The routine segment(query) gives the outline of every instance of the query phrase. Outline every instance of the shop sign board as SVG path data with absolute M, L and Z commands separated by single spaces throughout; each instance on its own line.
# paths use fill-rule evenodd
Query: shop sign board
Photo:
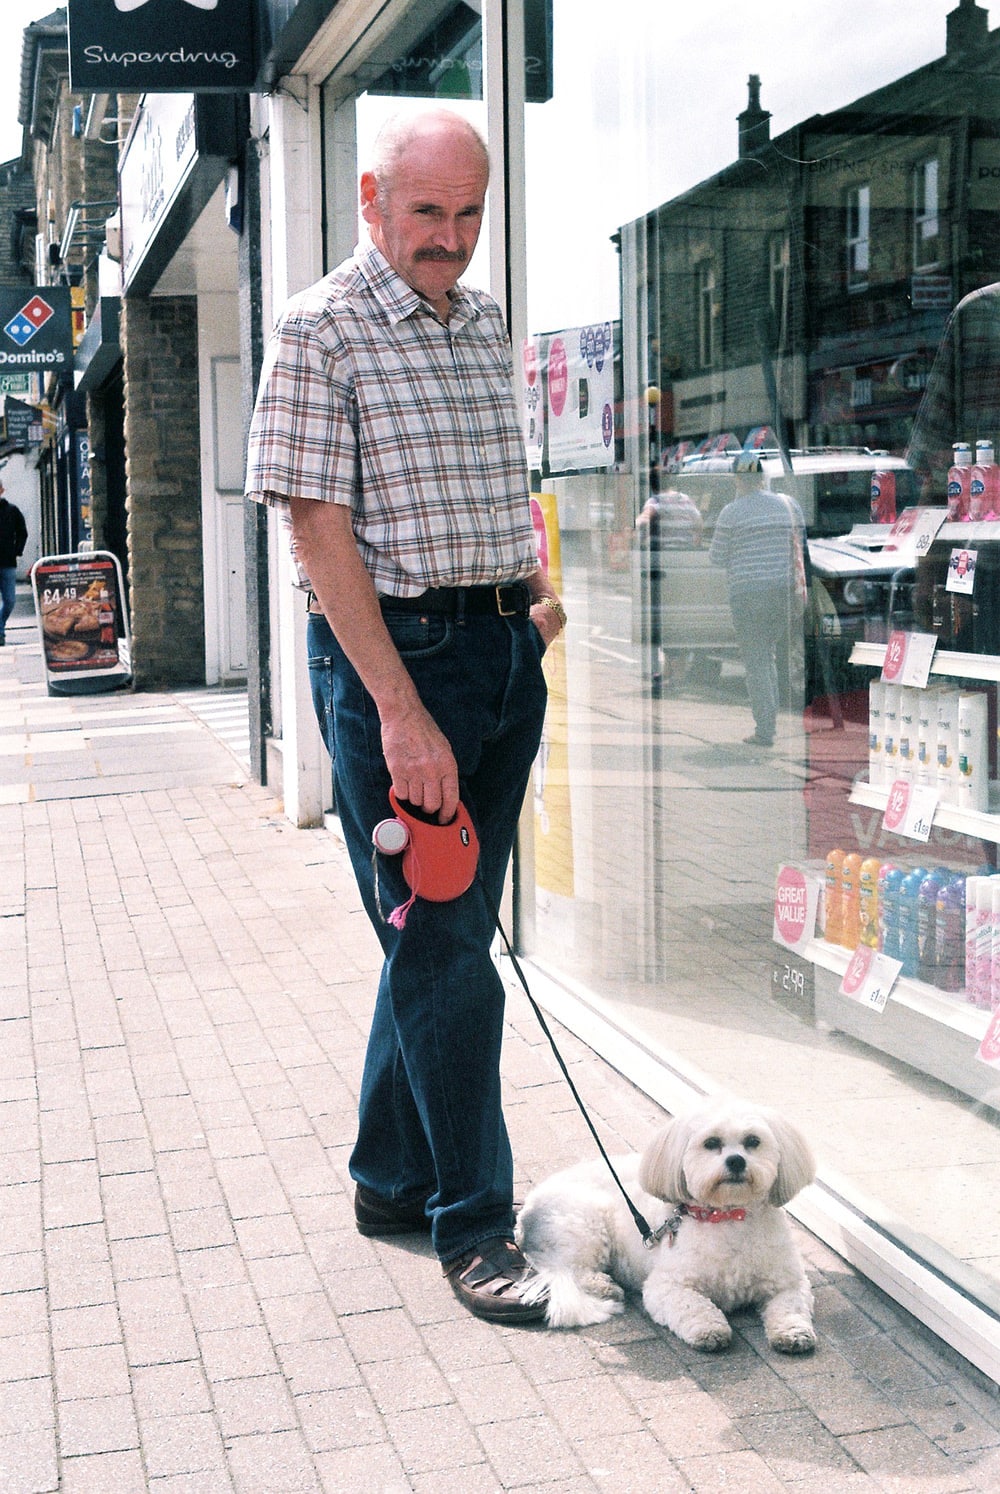
M 131 681 L 131 639 L 120 563 L 110 551 L 42 557 L 31 568 L 31 581 L 49 694 L 97 693 L 121 687 Z
M 136 269 L 193 170 L 197 157 L 196 122 L 196 99 L 193 93 L 146 97 L 140 105 L 119 168 L 122 244 L 122 282 L 126 289 Z
M 246 92 L 252 89 L 256 75 L 257 0 L 68 0 L 70 87 L 75 92 L 173 93 L 202 92 Z
M 531 376 L 540 364 L 545 376 L 544 412 L 549 473 L 604 469 L 614 464 L 614 349 L 612 324 L 608 321 L 564 330 L 545 338 L 535 337 L 525 349 L 524 384 L 525 410 L 533 400 Z
M 27 373 L 25 374 L 0 374 L 0 394 L 6 396 L 10 395 L 14 396 L 29 395 L 33 392 L 33 374 Z
M 70 289 L 66 286 L 0 287 L 0 375 L 13 373 L 24 376 L 36 371 L 58 372 L 72 368 L 73 350 Z
M 35 408 L 10 397 L 5 397 L 4 416 L 7 441 L 17 447 L 22 448 L 32 443 L 32 432 L 37 429 L 39 414 Z

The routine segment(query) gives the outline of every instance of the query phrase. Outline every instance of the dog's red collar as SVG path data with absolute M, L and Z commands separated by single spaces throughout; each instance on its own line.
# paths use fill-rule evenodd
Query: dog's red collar
M 681 1204 L 677 1207 L 679 1212 L 703 1223 L 742 1222 L 746 1217 L 746 1209 L 741 1207 L 726 1209 L 715 1208 L 693 1204 Z

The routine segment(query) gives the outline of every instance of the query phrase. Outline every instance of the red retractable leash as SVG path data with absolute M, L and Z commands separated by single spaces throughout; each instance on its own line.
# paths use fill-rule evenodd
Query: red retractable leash
M 461 801 L 452 820 L 442 825 L 422 810 L 399 799 L 390 787 L 389 797 L 394 816 L 378 822 L 372 833 L 375 901 L 383 921 L 402 931 L 410 909 L 418 896 L 433 902 L 448 902 L 462 895 L 478 877 L 479 841 L 469 813 Z M 625 1200 L 647 1248 L 654 1248 L 664 1231 L 654 1231 L 630 1198 L 614 1167 L 572 1079 L 543 1014 L 534 997 L 498 914 L 480 878 L 483 894 L 513 968 L 580 1111 L 613 1178 Z M 378 879 L 378 855 L 402 855 L 402 873 L 411 893 L 409 899 L 386 914 L 382 912 Z

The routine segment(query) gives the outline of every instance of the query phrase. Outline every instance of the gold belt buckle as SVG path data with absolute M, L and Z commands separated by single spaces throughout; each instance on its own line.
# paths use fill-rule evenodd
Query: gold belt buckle
M 502 585 L 498 585 L 494 588 L 496 597 L 498 614 L 503 617 L 520 615 L 519 610 L 516 606 L 509 608 L 505 608 L 503 604 L 501 595 L 502 591 L 509 588 L 512 583 L 507 583 Z

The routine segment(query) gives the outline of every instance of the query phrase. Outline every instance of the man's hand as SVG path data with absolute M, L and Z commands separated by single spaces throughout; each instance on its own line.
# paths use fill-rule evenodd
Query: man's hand
M 449 744 L 429 714 L 422 708 L 397 716 L 382 712 L 381 736 L 383 751 L 397 797 L 431 814 L 437 814 L 440 823 L 448 823 L 456 813 L 460 799 L 457 766 Z

